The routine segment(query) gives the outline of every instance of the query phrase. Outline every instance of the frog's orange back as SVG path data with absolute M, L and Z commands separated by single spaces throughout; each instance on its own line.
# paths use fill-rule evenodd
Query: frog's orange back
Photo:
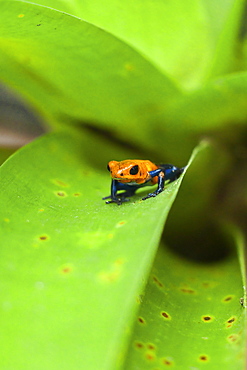
M 148 160 L 124 160 L 122 161 L 110 161 L 108 164 L 108 168 L 111 173 L 112 178 L 117 180 L 122 183 L 131 183 L 142 184 L 150 180 L 152 184 L 157 184 L 157 178 L 151 178 L 149 172 L 158 169 L 157 165 Z

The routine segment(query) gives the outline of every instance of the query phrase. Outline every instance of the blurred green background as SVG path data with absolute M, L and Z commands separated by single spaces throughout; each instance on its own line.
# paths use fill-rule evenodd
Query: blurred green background
M 246 235 L 247 187 L 247 139 L 246 1 L 175 0 L 171 3 L 163 0 L 127 1 L 45 1 L 37 3 L 0 0 L 0 158 L 3 163 L 0 170 L 1 187 L 2 293 L 2 343 L 4 347 L 3 369 L 85 368 L 90 369 L 161 369 L 172 366 L 177 369 L 204 368 L 244 369 L 245 357 L 245 295 L 244 248 Z M 149 159 L 157 163 L 171 163 L 181 167 L 191 162 L 183 179 L 171 185 L 158 198 L 140 202 L 140 193 L 129 203 L 119 207 L 105 205 L 101 198 L 109 193 L 110 179 L 105 167 L 108 161 L 129 158 Z M 67 281 L 61 276 L 61 271 L 73 275 Z

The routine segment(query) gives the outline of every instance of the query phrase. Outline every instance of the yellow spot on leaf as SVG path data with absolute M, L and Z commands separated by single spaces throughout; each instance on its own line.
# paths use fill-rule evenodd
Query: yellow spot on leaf
M 119 221 L 116 225 L 117 228 L 121 227 L 125 225 L 127 221 L 123 220 L 121 221 Z
M 103 282 L 109 283 L 114 282 L 118 280 L 120 275 L 120 272 L 116 271 L 112 271 L 114 272 L 101 272 L 99 275 L 100 280 Z
M 119 279 L 121 275 L 123 270 L 123 266 L 124 260 L 123 258 L 119 258 L 113 262 L 111 266 L 109 266 L 109 270 L 101 271 L 99 274 L 99 278 L 102 282 L 109 283 L 115 282 Z
M 63 181 L 58 179 L 53 179 L 50 181 L 56 185 L 63 187 L 68 187 L 69 185 Z
M 118 258 L 118 259 L 114 261 L 114 265 L 116 266 L 120 266 L 124 264 L 125 263 L 125 259 L 123 258 Z
M 71 264 L 67 263 L 69 264 L 63 264 L 63 265 L 59 267 L 59 270 L 60 274 L 65 275 L 70 275 L 74 270 L 74 266 L 75 265 Z
M 101 247 L 102 245 L 107 246 L 108 243 L 110 243 L 114 236 L 114 234 L 107 232 L 98 231 L 94 231 L 92 232 L 87 232 L 79 233 L 77 234 L 79 238 L 78 244 L 81 245 L 86 248 L 93 249 L 97 249 Z
M 126 63 L 125 66 L 124 66 L 127 71 L 133 71 L 134 69 L 134 68 L 133 64 L 129 63 Z

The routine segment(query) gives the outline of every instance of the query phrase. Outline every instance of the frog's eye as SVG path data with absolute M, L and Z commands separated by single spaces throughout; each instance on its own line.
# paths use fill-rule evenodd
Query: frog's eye
M 130 174 L 132 175 L 136 175 L 137 174 L 139 170 L 139 167 L 140 166 L 137 165 L 133 166 L 130 170 Z
M 107 166 L 107 170 L 110 172 L 111 171 L 110 168 L 109 163 Z

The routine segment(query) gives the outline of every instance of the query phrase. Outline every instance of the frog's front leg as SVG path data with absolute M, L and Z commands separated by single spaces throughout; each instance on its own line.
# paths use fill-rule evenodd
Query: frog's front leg
M 135 188 L 131 189 L 131 187 L 127 184 L 120 183 L 120 182 L 114 179 L 113 178 L 111 185 L 111 195 L 106 197 L 102 198 L 103 200 L 108 199 L 112 199 L 108 201 L 106 201 L 106 204 L 115 203 L 119 205 L 120 205 L 124 202 L 130 201 L 126 197 L 134 195 L 134 193 L 136 189 Z M 126 190 L 125 192 L 118 195 L 117 196 L 117 192 L 120 190 Z
M 151 171 L 150 173 L 151 177 L 159 176 L 158 177 L 158 186 L 156 190 L 152 193 L 150 193 L 145 197 L 142 198 L 142 200 L 145 200 L 152 197 L 156 197 L 159 194 L 164 190 L 165 180 L 165 174 L 162 170 L 158 169 L 160 170 Z

